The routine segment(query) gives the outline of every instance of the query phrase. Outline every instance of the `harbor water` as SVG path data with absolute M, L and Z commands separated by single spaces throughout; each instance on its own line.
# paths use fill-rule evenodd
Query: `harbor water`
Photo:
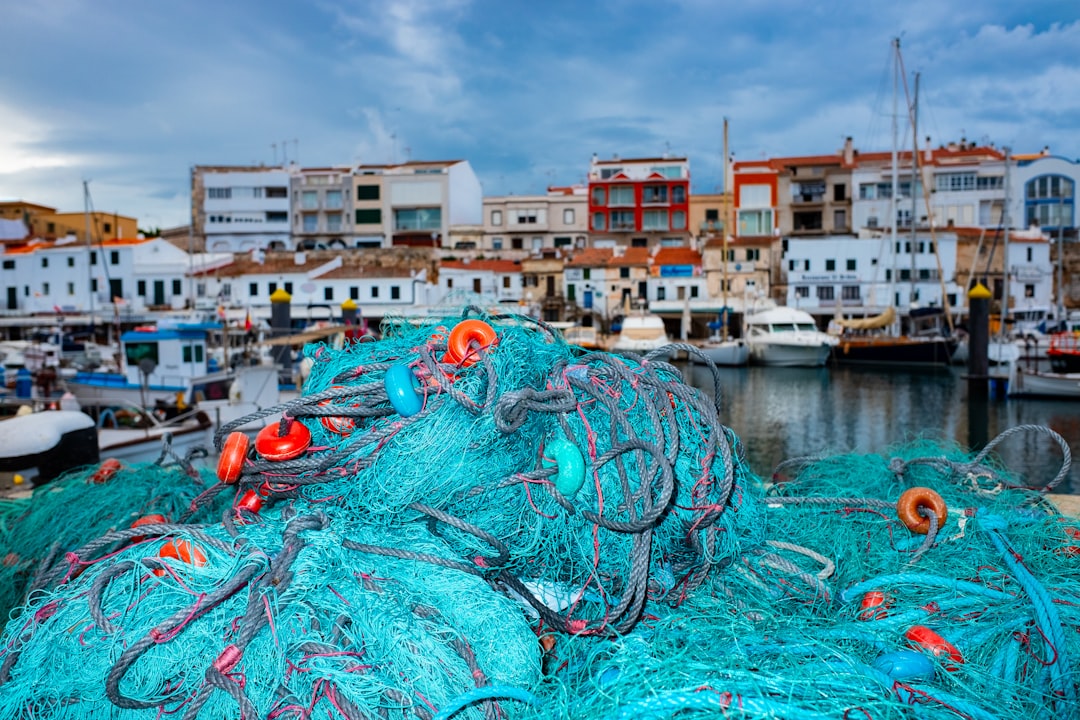
M 1026 398 L 991 399 L 980 406 L 969 404 L 963 367 L 912 370 L 857 367 L 790 368 L 752 367 L 720 368 L 722 387 L 721 420 L 735 431 L 744 442 L 750 467 L 765 479 L 780 462 L 790 458 L 853 452 L 882 454 L 904 442 L 924 438 L 956 443 L 963 448 L 980 449 L 1004 430 L 1019 425 L 1043 425 L 1056 431 L 1069 443 L 1074 457 L 1080 450 L 1080 403 L 1068 400 L 1038 400 Z M 1026 483 L 1038 487 L 1054 479 L 1062 466 L 1062 452 L 1055 441 L 1043 433 L 1018 433 L 994 449 L 1001 462 Z M 712 376 L 705 366 L 679 363 L 687 381 L 712 396 Z M 1080 494 L 1080 463 L 1074 461 L 1069 474 L 1055 492 Z

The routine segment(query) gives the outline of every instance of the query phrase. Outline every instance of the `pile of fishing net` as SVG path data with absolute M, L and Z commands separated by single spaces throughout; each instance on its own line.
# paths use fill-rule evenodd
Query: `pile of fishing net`
M 219 481 L 199 503 L 227 502 L 229 509 L 211 522 L 180 520 L 85 535 L 42 573 L 24 609 L 8 626 L 0 644 L 0 714 L 40 718 L 139 717 L 556 718 L 709 716 L 758 717 L 1069 717 L 1076 713 L 1080 666 L 1080 527 L 1059 515 L 1041 496 L 1068 472 L 1069 446 L 1050 430 L 1023 426 L 1010 434 L 1047 433 L 1060 442 L 1063 472 L 1029 490 L 993 460 L 992 446 L 978 456 L 927 442 L 879 455 L 793 460 L 767 485 L 746 467 L 739 438 L 718 418 L 719 382 L 712 399 L 685 384 L 662 350 L 644 358 L 572 348 L 542 322 L 466 309 L 461 316 L 387 325 L 383 340 L 305 350 L 311 369 L 300 398 L 219 429 Z M 262 418 L 269 424 L 253 439 L 232 429 Z
M 56 564 L 65 564 L 65 552 L 110 531 L 129 528 L 135 523 L 178 521 L 201 523 L 216 521 L 229 502 L 192 503 L 217 482 L 212 472 L 196 470 L 188 459 L 163 455 L 159 462 L 127 464 L 108 457 L 99 465 L 74 469 L 46 484 L 36 487 L 28 497 L 0 498 L 0 628 L 6 623 L 12 610 L 23 602 L 30 591 L 40 586 L 41 577 Z

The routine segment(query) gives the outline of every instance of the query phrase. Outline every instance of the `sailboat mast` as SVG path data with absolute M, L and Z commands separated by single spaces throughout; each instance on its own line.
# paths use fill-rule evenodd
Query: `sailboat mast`
M 892 123 L 891 128 L 892 134 L 891 165 L 890 230 L 892 265 L 890 280 L 890 304 L 896 304 L 895 289 L 897 270 L 897 221 L 898 207 L 897 200 L 899 183 L 898 178 L 898 83 L 897 76 L 899 72 L 900 39 L 898 37 L 893 40 L 895 54 L 894 61 Z
M 88 304 L 91 328 L 94 328 L 94 308 L 93 265 L 91 261 L 91 256 L 93 252 L 92 246 L 90 213 L 88 181 L 83 180 L 84 192 L 84 212 L 86 243 L 88 251 L 87 257 L 88 279 L 88 294 L 89 302 Z
M 732 190 L 729 186 L 729 167 L 728 120 L 725 116 L 723 120 L 723 166 L 724 178 L 723 183 L 725 192 L 728 196 L 725 206 L 725 216 L 722 237 L 722 287 L 721 336 L 723 341 L 728 340 L 728 311 L 727 307 L 728 287 L 728 234 L 730 230 L 731 211 L 733 200 Z
M 911 247 L 910 258 L 911 262 L 910 277 L 910 293 L 909 302 L 913 302 L 916 297 L 915 287 L 917 274 L 916 267 L 917 227 L 917 197 L 915 192 L 918 176 L 919 163 L 918 158 L 918 111 L 919 75 L 917 71 L 914 75 L 914 88 L 911 112 L 911 117 L 913 136 L 911 175 L 909 190 L 911 197 Z
M 1009 213 L 1010 195 L 1010 165 L 1011 153 L 1010 148 L 1004 147 L 1004 199 L 1002 215 L 1003 233 L 1003 284 L 999 331 L 999 338 L 1006 338 L 1006 324 L 1009 307 L 1009 285 L 1010 281 L 1009 262 L 1009 240 L 1011 220 Z

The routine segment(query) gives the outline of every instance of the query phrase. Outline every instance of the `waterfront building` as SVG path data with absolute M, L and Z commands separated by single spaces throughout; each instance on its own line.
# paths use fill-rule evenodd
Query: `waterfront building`
M 400 313 L 429 302 L 427 283 L 433 260 L 428 252 L 366 250 L 350 253 L 319 250 L 311 251 L 253 253 L 234 256 L 228 263 L 195 272 L 200 297 L 223 306 L 231 319 L 243 319 L 248 312 L 255 319 L 269 318 L 271 313 L 270 297 L 279 287 L 291 295 L 291 315 L 299 324 L 339 316 L 340 304 L 350 299 L 360 307 L 360 315 L 368 319 L 379 319 L 388 313 Z
M 192 247 L 201 247 L 210 252 L 248 252 L 252 250 L 279 250 L 293 248 L 290 230 L 290 177 L 295 167 L 237 166 L 194 166 L 191 171 L 192 227 Z
M 862 316 L 880 314 L 890 306 L 903 316 L 913 307 L 944 307 L 944 303 L 955 309 L 964 287 L 957 277 L 957 237 L 955 232 L 925 233 L 920 231 L 913 240 L 910 235 L 898 238 L 895 244 L 885 231 L 875 237 L 829 236 L 817 238 L 787 238 L 783 259 L 786 275 L 786 294 L 783 303 L 821 317 L 830 317 L 839 312 Z
M 779 252 L 780 246 L 771 235 L 729 237 L 726 247 L 722 237 L 714 237 L 707 240 L 702 251 L 702 266 L 705 277 L 707 294 L 710 298 L 721 298 L 725 293 L 724 281 L 726 275 L 728 307 L 738 308 L 744 305 L 751 305 L 754 300 L 770 297 L 771 285 L 771 271 L 774 265 L 773 256 L 774 251 Z
M 556 322 L 566 320 L 572 315 L 576 318 L 580 317 L 577 305 L 567 305 L 564 286 L 564 267 L 565 257 L 563 249 L 551 248 L 534 253 L 521 260 L 521 269 L 524 305 L 531 310 L 537 310 L 540 317 L 546 321 Z
M 692 245 L 698 249 L 703 249 L 706 243 L 712 238 L 720 238 L 724 232 L 732 234 L 730 229 L 726 228 L 726 218 L 728 218 L 731 202 L 731 192 L 722 193 L 692 193 L 689 197 L 688 209 L 689 217 L 689 226 L 693 234 Z
M 439 265 L 438 290 L 435 299 L 436 304 L 445 301 L 452 302 L 455 296 L 470 294 L 482 297 L 484 302 L 505 303 L 518 303 L 523 300 L 521 262 L 509 260 L 475 260 L 467 259 L 460 261 L 442 260 Z
M 634 298 L 646 299 L 648 294 L 650 254 L 648 249 L 643 247 L 628 247 L 620 245 L 615 247 L 591 248 L 576 252 L 566 261 L 563 272 L 567 303 L 576 306 L 575 311 L 580 317 L 593 316 L 599 319 L 602 327 L 606 329 L 610 320 L 623 312 L 624 306 Z
M 126 313 L 154 310 L 180 309 L 188 305 L 189 291 L 187 280 L 193 257 L 162 239 L 116 238 L 95 243 L 91 249 L 69 237 L 54 241 L 40 240 L 5 247 L 0 259 L 0 281 L 6 288 L 3 307 L 6 312 L 16 314 L 55 313 L 86 313 L 108 309 Z
M 1014 156 L 1010 169 L 1010 202 L 1009 213 L 1014 225 L 1025 228 L 1038 227 L 1053 239 L 1060 233 L 1074 237 L 1077 226 L 1076 214 L 1077 184 L 1080 180 L 1080 162 L 1052 155 L 1046 150 L 1039 154 Z
M 483 198 L 484 238 L 480 249 L 487 252 L 520 251 L 534 252 L 555 248 L 563 250 L 582 249 L 587 245 L 589 204 L 586 186 L 550 187 L 545 195 L 501 196 Z
M 326 167 L 322 168 L 297 168 L 290 175 L 290 195 L 292 226 L 292 241 L 288 249 L 306 250 L 343 249 L 354 246 L 352 214 L 353 178 L 352 167 Z
M 366 165 L 353 169 L 353 194 L 354 202 L 353 231 L 354 247 L 450 247 L 450 226 L 473 226 L 482 224 L 482 188 L 468 161 L 448 161 L 416 161 L 395 165 Z
M 674 246 L 688 246 L 691 235 L 689 224 L 689 160 L 684 157 L 671 157 L 599 160 L 594 154 L 589 173 L 589 244 L 594 248 Z
M 132 217 L 100 211 L 86 212 L 59 212 L 54 208 L 34 203 L 18 200 L 0 201 L 0 219 L 23 221 L 27 232 L 19 240 L 36 238 L 46 240 L 53 240 L 70 236 L 85 244 L 88 219 L 92 239 L 96 240 L 115 237 L 124 238 L 134 238 L 138 235 L 137 220 Z

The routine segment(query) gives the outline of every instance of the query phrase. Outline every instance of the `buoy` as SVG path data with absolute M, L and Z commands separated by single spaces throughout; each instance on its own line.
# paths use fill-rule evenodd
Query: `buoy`
M 263 506 L 263 498 L 253 489 L 248 489 L 237 502 L 235 506 L 237 510 L 245 510 L 250 513 L 254 514 L 258 514 L 261 510 Z
M 909 650 L 900 650 L 879 655 L 872 663 L 873 668 L 895 680 L 903 681 L 914 680 L 931 680 L 934 675 L 934 666 L 931 660 L 921 653 Z
M 243 432 L 235 431 L 228 436 L 223 444 L 217 467 L 217 477 L 223 484 L 234 484 L 241 476 L 244 463 L 246 459 L 250 443 L 249 438 Z
M 897 501 L 897 516 L 911 532 L 918 534 L 928 534 L 930 527 L 930 520 L 920 514 L 919 510 L 924 508 L 933 512 L 937 519 L 937 525 L 939 529 L 944 526 L 948 514 L 946 505 L 942 497 L 934 490 L 924 487 L 916 487 L 906 490 Z
M 418 391 L 419 384 L 415 376 L 406 365 L 396 364 L 388 368 L 384 377 L 384 384 L 389 401 L 397 413 L 403 417 L 410 417 L 419 413 L 423 407 L 423 401 Z
M 864 594 L 860 605 L 861 611 L 858 617 L 861 620 L 870 620 L 884 618 L 887 614 L 885 611 L 888 606 L 885 593 L 878 591 L 870 591 Z
M 443 358 L 443 362 L 469 367 L 479 361 L 479 356 L 476 351 L 471 349 L 470 344 L 475 343 L 481 350 L 486 350 L 497 344 L 498 337 L 494 329 L 486 322 L 474 319 L 460 321 L 450 332 L 447 351 Z
M 270 461 L 286 461 L 297 457 L 303 454 L 311 444 L 311 434 L 305 424 L 290 418 L 285 420 L 286 430 L 284 435 L 279 434 L 280 422 L 275 422 L 265 426 L 257 435 L 255 441 L 255 449 L 260 456 Z
M 176 559 L 196 567 L 205 566 L 207 559 L 205 553 L 196 545 L 187 540 L 178 538 L 167 543 L 161 547 L 158 554 L 160 558 L 169 559 Z M 166 570 L 157 567 L 153 572 L 156 576 L 161 577 L 167 574 Z
M 577 493 L 585 482 L 585 465 L 583 455 L 576 445 L 563 438 L 555 438 L 547 443 L 544 449 L 543 467 L 557 466 L 558 471 L 554 480 L 554 484 L 559 493 L 566 497 L 571 497 Z
M 154 524 L 163 524 L 167 522 L 167 519 L 162 514 L 150 514 L 136 519 L 131 525 L 132 528 Z M 145 538 L 145 536 L 134 536 L 130 539 L 132 543 L 142 542 Z
M 324 416 L 320 418 L 320 423 L 329 431 L 344 436 L 351 434 L 355 429 L 356 425 L 355 418 L 346 416 Z M 334 403 L 336 399 L 328 398 L 319 402 L 317 406 L 325 407 Z M 333 385 L 330 389 L 344 389 L 344 387 L 339 385 Z M 358 405 L 354 403 L 350 407 L 357 407 Z
M 947 659 L 956 665 L 965 663 L 963 656 L 957 648 L 936 632 L 925 626 L 916 625 L 911 627 L 904 633 L 905 637 L 915 645 L 929 651 L 935 656 L 943 660 Z M 945 664 L 945 669 L 953 673 L 957 668 Z
M 92 475 L 90 480 L 94 484 L 103 484 L 106 482 L 121 469 L 122 465 L 119 460 L 112 458 L 108 458 L 102 462 L 97 471 Z

